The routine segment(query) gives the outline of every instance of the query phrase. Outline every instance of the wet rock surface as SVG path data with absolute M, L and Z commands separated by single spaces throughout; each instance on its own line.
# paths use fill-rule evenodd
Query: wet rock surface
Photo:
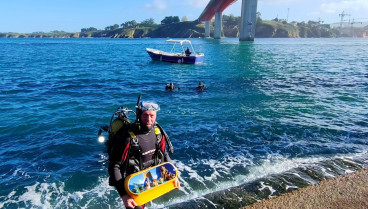
M 310 200 L 317 197 L 316 201 L 323 201 L 325 195 L 327 197 L 328 193 L 334 191 L 333 187 L 337 181 L 341 188 L 332 198 L 337 198 L 337 201 L 344 201 L 344 196 L 352 190 L 364 193 L 367 189 L 363 189 L 364 185 L 368 189 L 368 181 L 363 184 L 362 181 L 368 177 L 367 160 L 359 159 L 350 160 L 337 158 L 327 162 L 321 162 L 317 165 L 296 168 L 284 173 L 270 176 L 232 188 L 208 194 L 192 200 L 169 206 L 168 208 L 224 208 L 229 209 L 236 208 L 240 208 L 248 206 L 252 208 L 326 208 L 324 205 L 313 207 L 316 203 Z M 347 197 L 346 201 L 356 198 L 360 198 L 360 194 L 355 194 L 355 197 Z M 358 191 L 352 185 L 356 186 L 361 185 Z M 314 193 L 322 195 L 321 197 L 313 196 Z M 293 196 L 293 200 L 286 201 Z M 282 201 L 277 200 L 282 197 Z M 300 201 L 296 201 L 299 197 Z M 331 200 L 331 204 L 335 200 Z M 303 193 L 306 189 L 306 194 Z M 292 205 L 295 201 L 295 206 Z
M 271 199 L 245 207 L 245 209 L 270 208 L 278 208 L 301 209 L 305 208 L 305 209 L 344 208 L 354 208 L 359 209 L 368 208 L 368 169 L 363 169 L 353 173 L 324 181 L 319 184 L 300 189 L 291 193 L 288 193 L 279 197 Z

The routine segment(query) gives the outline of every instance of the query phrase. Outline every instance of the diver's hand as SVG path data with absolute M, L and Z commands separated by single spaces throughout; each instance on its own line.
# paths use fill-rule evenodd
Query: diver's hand
M 126 208 L 134 208 L 138 205 L 137 204 L 129 195 L 123 195 L 122 197 L 124 204 Z
M 174 186 L 178 188 L 179 190 L 180 187 L 180 183 L 177 177 L 174 182 Z

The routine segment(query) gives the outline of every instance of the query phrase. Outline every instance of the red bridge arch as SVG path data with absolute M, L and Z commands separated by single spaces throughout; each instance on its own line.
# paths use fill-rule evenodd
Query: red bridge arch
M 222 13 L 226 8 L 234 2 L 237 0 L 211 0 L 206 7 L 198 19 L 201 21 L 209 21 L 214 17 L 216 12 L 218 12 Z

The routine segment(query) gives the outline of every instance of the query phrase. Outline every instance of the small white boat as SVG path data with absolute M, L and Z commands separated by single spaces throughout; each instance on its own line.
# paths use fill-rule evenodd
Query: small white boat
M 160 50 L 148 48 L 146 48 L 147 53 L 149 54 L 152 59 L 152 60 L 169 62 L 178 63 L 191 64 L 200 63 L 204 61 L 204 54 L 202 53 L 196 53 L 190 41 L 185 39 L 186 40 L 177 40 L 170 39 L 165 41 L 168 42 L 174 43 L 172 50 L 169 52 L 165 52 Z M 181 48 L 181 52 L 177 53 L 175 53 L 175 48 L 178 43 L 180 44 Z M 191 50 L 192 51 L 185 51 L 183 45 L 185 43 L 186 43 L 190 46 Z

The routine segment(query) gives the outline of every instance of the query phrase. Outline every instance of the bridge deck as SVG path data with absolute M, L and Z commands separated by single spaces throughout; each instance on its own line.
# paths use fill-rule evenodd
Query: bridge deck
M 211 0 L 206 7 L 198 19 L 201 21 L 209 21 L 214 17 L 216 12 L 221 12 L 221 13 L 230 5 L 237 0 Z

